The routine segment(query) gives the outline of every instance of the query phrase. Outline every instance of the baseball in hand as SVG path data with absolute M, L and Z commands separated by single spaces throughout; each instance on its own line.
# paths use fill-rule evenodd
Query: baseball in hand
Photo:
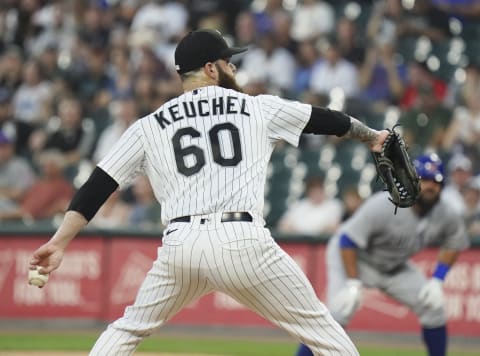
M 28 278 L 29 284 L 41 288 L 47 283 L 49 277 L 48 274 L 40 274 L 39 271 L 40 267 L 38 265 L 36 270 L 29 270 Z

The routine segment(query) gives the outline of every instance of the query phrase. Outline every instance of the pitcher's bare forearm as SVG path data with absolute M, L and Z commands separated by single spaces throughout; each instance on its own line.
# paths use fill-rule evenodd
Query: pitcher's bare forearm
M 351 124 L 350 128 L 343 137 L 356 139 L 369 144 L 372 144 L 376 142 L 378 138 L 379 132 L 367 126 L 355 118 L 351 117 Z
M 29 270 L 37 270 L 40 265 L 39 274 L 49 274 L 59 267 L 63 259 L 64 251 L 68 245 L 88 222 L 81 214 L 75 211 L 68 211 L 65 215 L 62 223 L 49 241 L 38 248 L 33 254 L 29 262 Z
M 75 211 L 68 211 L 65 215 L 64 220 L 51 239 L 50 242 L 64 249 L 65 249 L 70 242 L 74 239 L 81 230 L 88 222 L 83 215 Z

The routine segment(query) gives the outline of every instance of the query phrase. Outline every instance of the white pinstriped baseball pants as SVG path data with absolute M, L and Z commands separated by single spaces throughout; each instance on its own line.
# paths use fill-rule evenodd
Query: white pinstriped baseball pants
M 157 258 L 142 284 L 133 305 L 127 307 L 123 316 L 109 325 L 96 342 L 90 354 L 94 356 L 107 355 L 112 356 L 131 355 L 141 341 L 163 325 L 184 307 L 200 297 L 212 291 L 223 292 L 291 334 L 299 341 L 309 346 L 315 355 L 358 355 L 356 348 L 341 326 L 335 321 L 325 306 L 318 299 L 309 281 L 294 260 L 275 243 L 267 229 L 255 222 L 220 222 L 220 214 L 207 215 L 208 222 L 202 224 L 196 215 L 190 223 L 171 223 L 165 231 L 163 245 L 159 250 Z

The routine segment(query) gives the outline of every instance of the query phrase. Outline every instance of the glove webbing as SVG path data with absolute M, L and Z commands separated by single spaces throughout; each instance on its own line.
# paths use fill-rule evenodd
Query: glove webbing
M 396 214 L 398 209 L 399 204 L 398 202 L 408 196 L 408 193 L 405 187 L 397 180 L 395 176 L 393 176 L 393 183 L 397 188 L 399 193 L 399 197 L 397 198 L 397 202 L 396 202 L 390 197 L 388 198 L 395 206 L 394 214 Z M 378 157 L 377 159 L 379 167 L 384 166 L 385 166 L 387 170 L 393 171 L 393 165 L 390 159 L 383 157 Z M 389 191 L 392 195 L 394 192 L 389 190 L 388 187 L 383 190 L 385 191 Z M 377 173 L 377 181 L 380 177 Z

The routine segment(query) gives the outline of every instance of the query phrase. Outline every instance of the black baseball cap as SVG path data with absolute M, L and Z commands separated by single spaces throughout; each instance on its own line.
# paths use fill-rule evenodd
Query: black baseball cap
M 178 73 L 181 74 L 200 68 L 208 62 L 213 62 L 220 59 L 230 58 L 232 55 L 244 52 L 248 49 L 246 48 L 229 47 L 227 43 L 219 31 L 204 29 L 189 32 L 178 44 L 175 51 L 175 67 Z

